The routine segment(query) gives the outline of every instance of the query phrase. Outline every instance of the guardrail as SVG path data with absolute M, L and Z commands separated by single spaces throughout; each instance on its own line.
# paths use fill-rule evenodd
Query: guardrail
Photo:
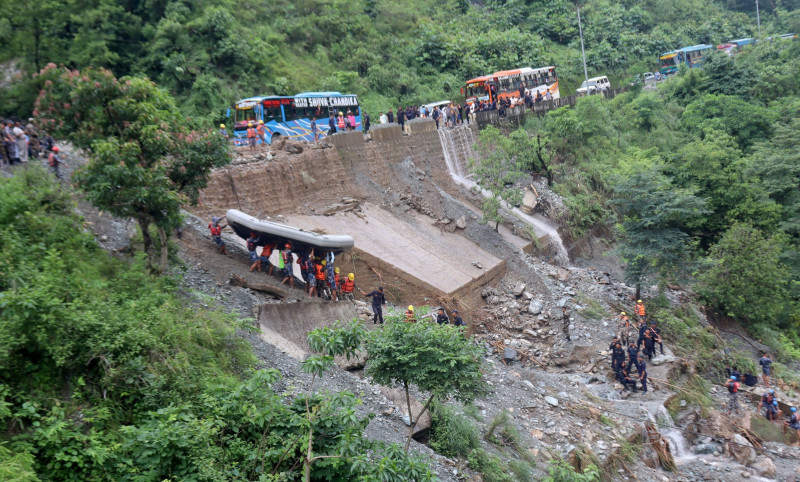
M 528 109 L 523 105 L 519 105 L 505 110 L 504 114 L 501 118 L 499 110 L 479 111 L 475 113 L 475 120 L 479 127 L 482 128 L 490 124 L 509 124 L 520 125 L 524 124 L 525 116 L 529 113 L 533 113 L 537 115 L 543 115 L 548 112 L 568 105 L 573 107 L 577 100 L 581 96 L 575 94 L 555 99 L 538 101 L 533 104 L 532 109 Z M 627 87 L 614 88 L 602 93 L 592 95 L 601 95 L 610 99 L 615 97 L 621 93 L 626 91 Z

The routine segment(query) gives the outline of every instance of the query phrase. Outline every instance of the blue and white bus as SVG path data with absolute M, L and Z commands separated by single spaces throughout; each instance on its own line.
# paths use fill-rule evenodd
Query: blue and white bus
M 686 47 L 673 51 L 662 54 L 659 58 L 660 72 L 663 75 L 670 75 L 676 73 L 680 65 L 685 65 L 690 68 L 699 67 L 705 60 L 706 53 L 709 53 L 713 46 L 706 44 L 702 44 L 693 46 Z
M 362 131 L 361 112 L 356 95 L 345 95 L 338 92 L 308 92 L 290 96 L 265 96 L 253 97 L 240 100 L 234 105 L 234 144 L 238 146 L 247 144 L 247 124 L 252 123 L 254 128 L 258 126 L 258 121 L 263 121 L 266 131 L 266 142 L 271 143 L 283 136 L 292 140 L 314 142 L 314 137 L 310 126 L 312 118 L 316 117 L 318 140 L 329 135 L 329 116 L 333 114 L 336 119 L 341 111 L 346 118 L 350 112 L 355 118 L 355 130 Z

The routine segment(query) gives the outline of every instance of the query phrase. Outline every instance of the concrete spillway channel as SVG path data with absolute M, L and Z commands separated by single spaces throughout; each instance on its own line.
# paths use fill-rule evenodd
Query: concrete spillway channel
M 291 224 L 307 230 L 324 230 L 331 233 L 347 233 L 355 239 L 355 246 L 350 255 L 343 255 L 342 273 L 356 272 L 356 282 L 362 290 L 372 290 L 380 285 L 384 287 L 390 300 L 416 304 L 448 304 L 450 308 L 468 309 L 476 304 L 481 286 L 498 281 L 505 273 L 506 262 L 487 252 L 457 232 L 453 233 L 440 229 L 432 218 L 410 212 L 402 219 L 378 207 L 365 204 L 359 214 L 346 213 L 330 216 L 290 215 L 287 220 Z

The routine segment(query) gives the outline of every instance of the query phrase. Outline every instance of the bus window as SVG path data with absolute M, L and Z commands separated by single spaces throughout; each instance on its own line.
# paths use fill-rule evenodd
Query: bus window
M 255 110 L 251 108 L 245 109 L 236 109 L 235 116 L 235 123 L 255 121 Z

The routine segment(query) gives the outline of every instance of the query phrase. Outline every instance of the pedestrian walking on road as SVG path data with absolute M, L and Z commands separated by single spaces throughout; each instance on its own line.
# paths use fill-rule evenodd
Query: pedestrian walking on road
M 386 301 L 382 286 L 379 286 L 378 289 L 369 293 L 365 294 L 365 297 L 371 297 L 372 299 L 373 320 L 373 324 L 377 324 L 379 320 L 380 324 L 384 323 L 382 308 Z

